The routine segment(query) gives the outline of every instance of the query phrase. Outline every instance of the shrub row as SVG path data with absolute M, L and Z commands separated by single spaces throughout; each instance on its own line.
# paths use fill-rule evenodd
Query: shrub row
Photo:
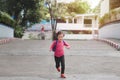
M 0 11 L 0 23 L 2 23 L 11 27 L 14 27 L 15 25 L 15 21 L 5 12 Z
M 100 25 L 100 29 L 101 28 L 105 25 L 113 22 L 118 21 L 120 20 L 120 8 L 116 8 L 118 9 L 115 9 L 111 11 L 110 12 L 105 14 L 102 18 L 101 17 L 99 21 Z

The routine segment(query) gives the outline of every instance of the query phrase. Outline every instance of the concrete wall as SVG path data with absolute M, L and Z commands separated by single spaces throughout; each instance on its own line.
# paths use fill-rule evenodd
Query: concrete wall
M 23 35 L 22 39 L 41 39 L 41 36 L 39 34 L 41 33 L 38 31 L 25 31 L 24 36 Z M 52 39 L 52 32 L 50 31 L 46 32 L 45 33 L 45 39 Z
M 83 39 L 90 40 L 88 39 L 93 39 L 98 35 L 94 35 L 94 36 L 90 34 L 66 34 L 65 32 L 65 36 L 64 39 Z M 30 39 L 30 33 L 32 36 L 32 38 L 37 39 L 39 39 L 38 34 L 40 34 L 40 32 L 27 32 L 27 31 L 23 34 L 25 35 L 21 38 L 24 39 Z M 50 30 L 49 32 L 45 32 L 45 39 L 52 39 L 52 33 L 51 35 L 52 32 Z
M 104 26 L 104 27 L 99 30 L 99 38 L 115 38 L 120 39 L 120 23 L 115 23 L 117 24 L 112 24 Z
M 14 29 L 11 28 L 2 24 L 0 24 L 0 38 L 13 38 L 14 36 Z

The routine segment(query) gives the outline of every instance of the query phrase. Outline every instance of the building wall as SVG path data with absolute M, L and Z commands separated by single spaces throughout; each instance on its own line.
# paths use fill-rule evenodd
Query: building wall
M 99 30 L 99 38 L 115 38 L 120 39 L 120 23 L 115 23 L 117 24 L 112 24 L 105 26 Z
M 14 29 L 13 29 L 2 24 L 0 24 L 0 38 L 13 38 L 14 36 Z
M 104 14 L 108 13 L 110 9 L 109 0 L 102 0 L 101 3 L 100 9 L 101 9 L 100 13 L 100 17 L 104 16 Z
M 93 37 L 95 36 L 88 34 L 65 34 L 64 40 L 65 39 L 87 39 L 87 40 L 95 38 Z
M 84 23 L 83 22 L 83 17 L 82 16 L 75 18 L 77 19 L 77 23 L 80 24 Z

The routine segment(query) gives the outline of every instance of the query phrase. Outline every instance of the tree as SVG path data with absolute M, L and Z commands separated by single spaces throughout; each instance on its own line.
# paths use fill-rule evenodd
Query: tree
M 80 14 L 87 13 L 90 8 L 90 7 L 87 2 L 77 1 L 73 2 L 72 2 L 67 5 L 67 12 L 71 14 L 73 12 L 77 14 Z
M 60 18 L 65 17 L 65 15 L 67 12 L 67 5 L 64 3 L 58 3 L 57 12 L 58 15 L 59 13 L 58 17 L 62 17 Z
M 14 28 L 15 22 L 7 13 L 0 11 L 0 23 L 2 23 L 11 27 Z
M 0 0 L 0 11 L 4 11 L 3 12 L 7 9 L 6 6 L 6 0 Z
M 91 10 L 92 13 L 99 14 L 100 12 L 100 4 L 98 4 L 95 8 Z
M 31 25 L 31 23 L 33 24 L 39 22 L 44 18 L 45 18 L 45 16 L 47 12 L 47 10 L 42 6 L 44 6 L 43 2 L 44 4 L 44 0 L 0 0 L 0 10 L 7 13 L 14 19 L 16 23 L 14 27 L 15 29 L 15 35 L 19 37 L 21 36 L 20 31 L 22 34 L 23 30 L 22 32 L 23 29 L 22 28 L 27 26 L 28 21 Z
M 45 8 L 43 8 L 44 4 L 43 6 L 44 0 L 1 0 L 0 3 L 3 3 L 1 4 L 2 8 L 0 8 L 3 12 L 3 10 L 6 12 L 16 20 L 17 24 L 15 25 L 21 24 L 19 25 L 25 26 L 26 26 L 26 25 L 28 21 L 32 23 L 40 22 L 43 17 L 44 19 L 45 15 L 45 11 L 44 13 L 45 9 L 44 11 Z
M 56 38 L 56 34 L 57 20 L 57 14 L 58 16 L 57 11 L 58 7 L 57 9 L 58 5 L 57 7 L 57 1 L 55 0 L 50 1 L 52 0 L 45 0 L 45 4 L 48 8 L 50 16 L 51 25 L 52 29 L 52 40 L 55 40 Z
M 87 2 L 83 2 L 82 0 L 74 0 L 76 1 L 66 4 L 67 6 L 66 14 L 68 14 L 65 16 L 70 16 L 73 23 L 74 23 L 74 18 L 76 15 L 77 14 L 81 14 L 88 13 L 90 9 L 90 4 L 89 6 Z

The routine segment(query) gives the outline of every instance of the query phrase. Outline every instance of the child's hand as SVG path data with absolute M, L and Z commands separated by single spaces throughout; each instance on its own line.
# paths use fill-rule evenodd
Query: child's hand
M 70 46 L 66 46 L 67 49 L 70 49 Z

